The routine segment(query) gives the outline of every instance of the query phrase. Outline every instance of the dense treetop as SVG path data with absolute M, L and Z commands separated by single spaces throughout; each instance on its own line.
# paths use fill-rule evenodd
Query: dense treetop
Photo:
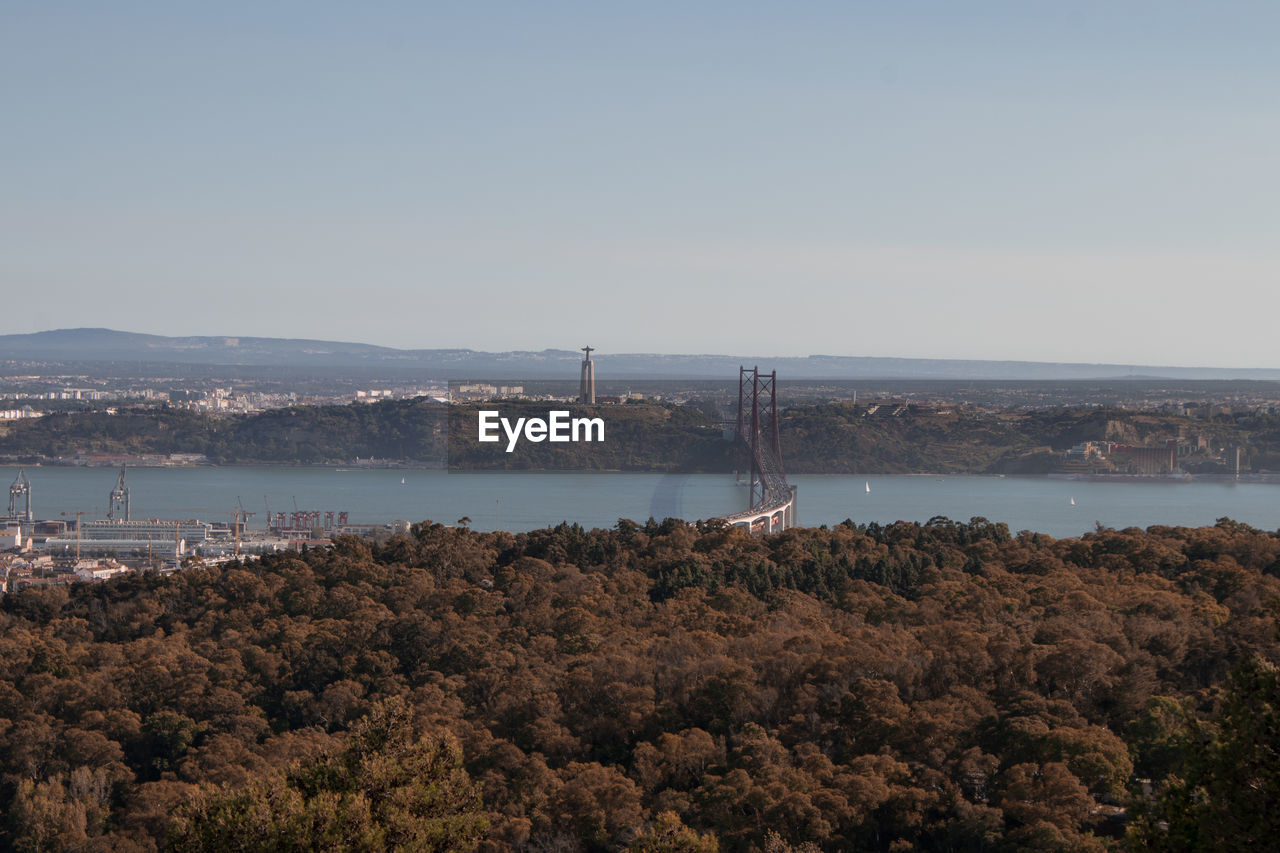
M 1203 837 L 1161 815 L 1187 815 L 1229 841 L 1231 825 L 1266 830 L 1232 808 L 1280 796 L 1273 754 L 1238 770 L 1258 731 L 1254 709 L 1275 716 L 1280 537 L 1225 520 L 1209 528 L 1102 529 L 1075 540 L 1011 532 L 998 522 L 927 522 L 793 530 L 755 539 L 735 529 L 667 521 L 588 531 L 571 524 L 517 535 L 424 523 L 382 547 L 343 537 L 332 548 L 97 584 L 23 590 L 0 605 L 0 803 L 6 816 L 2 845 L 21 849 L 379 849 L 489 850 L 1092 849 L 1123 845 L 1126 821 L 1137 847 Z M 1179 802 L 1215 804 L 1190 813 Z

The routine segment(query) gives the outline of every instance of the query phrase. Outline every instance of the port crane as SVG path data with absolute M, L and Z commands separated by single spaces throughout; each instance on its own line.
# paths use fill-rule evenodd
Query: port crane
M 247 522 L 248 518 L 253 517 L 257 513 L 246 511 L 241 501 L 240 496 L 237 496 L 237 508 L 234 512 L 234 523 L 233 523 L 235 539 L 235 556 L 239 557 L 243 527 Z

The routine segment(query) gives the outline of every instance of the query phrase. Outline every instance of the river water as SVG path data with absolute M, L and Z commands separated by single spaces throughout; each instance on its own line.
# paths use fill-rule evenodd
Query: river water
M 707 474 L 677 475 L 601 472 L 453 472 L 441 470 L 259 467 L 130 468 L 127 473 L 133 518 L 197 518 L 208 521 L 230 521 L 239 499 L 246 510 L 257 513 L 249 522 L 250 528 L 265 527 L 266 511 L 312 510 L 349 512 L 350 523 L 382 523 L 396 520 L 453 522 L 466 515 L 476 529 L 528 530 L 570 520 L 588 527 L 610 527 L 618 520 L 675 517 L 692 520 L 728 514 L 745 507 L 746 489 L 728 476 Z M 1006 522 L 1013 531 L 1027 529 L 1060 537 L 1080 535 L 1100 524 L 1117 528 L 1159 524 L 1199 526 L 1225 516 L 1270 531 L 1280 526 L 1280 485 L 1242 483 L 1078 482 L 1029 477 L 797 475 L 789 478 L 798 488 L 798 521 L 804 525 L 834 524 L 848 518 L 858 522 L 924 521 L 939 514 L 962 522 L 976 516 Z M 104 517 L 118 471 L 109 468 L 27 467 L 36 518 Z M 17 468 L 0 468 L 0 487 L 15 480 Z

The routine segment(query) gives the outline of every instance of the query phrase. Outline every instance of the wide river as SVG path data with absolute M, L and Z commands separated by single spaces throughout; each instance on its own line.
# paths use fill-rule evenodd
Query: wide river
M 476 529 L 530 530 L 567 520 L 588 527 L 610 527 L 618 520 L 676 517 L 690 520 L 724 515 L 745 507 L 746 489 L 727 476 L 589 472 L 451 472 L 442 470 L 322 469 L 275 467 L 192 467 L 188 468 L 130 468 L 127 473 L 133 518 L 197 518 L 208 521 L 230 521 L 238 501 L 255 516 L 248 521 L 251 528 L 265 526 L 266 506 L 273 512 L 299 510 L 348 511 L 351 523 L 433 520 L 451 524 L 465 515 Z M 1175 483 L 1095 483 L 1026 477 L 797 475 L 789 478 L 798 488 L 798 520 L 803 525 L 835 524 L 848 518 L 858 522 L 922 521 L 938 515 L 961 521 L 977 516 L 1007 523 L 1013 531 L 1030 530 L 1058 536 L 1076 536 L 1099 524 L 1117 528 L 1156 524 L 1203 526 L 1225 516 L 1270 531 L 1280 526 L 1280 485 L 1207 482 Z M 36 518 L 104 517 L 118 471 L 109 468 L 27 467 Z M 0 487 L 14 481 L 18 468 L 0 468 Z

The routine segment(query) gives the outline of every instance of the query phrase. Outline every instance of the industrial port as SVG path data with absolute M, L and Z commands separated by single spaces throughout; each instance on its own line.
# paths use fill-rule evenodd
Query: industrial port
M 8 511 L 0 520 L 0 591 L 7 593 L 28 586 L 102 580 L 127 572 L 148 571 L 170 572 L 189 565 L 207 565 L 275 551 L 328 545 L 333 536 L 347 534 L 371 536 L 393 525 L 350 525 L 347 511 L 296 509 L 291 512 L 267 512 L 265 526 L 250 528 L 249 521 L 255 514 L 238 505 L 227 522 L 192 518 L 133 518 L 126 468 L 122 468 L 109 492 L 105 518 L 86 518 L 78 511 L 73 518 L 39 518 L 34 509 L 33 484 L 25 469 L 20 469 L 9 489 Z

